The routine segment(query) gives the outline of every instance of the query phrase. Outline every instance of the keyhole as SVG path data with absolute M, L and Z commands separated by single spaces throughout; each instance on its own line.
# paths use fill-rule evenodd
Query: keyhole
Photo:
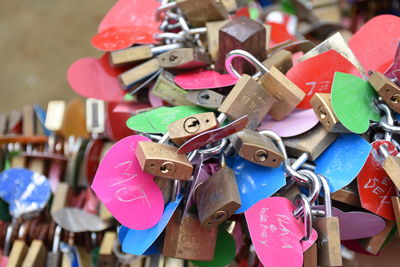
M 200 122 L 197 118 L 193 117 L 189 117 L 191 118 L 186 119 L 184 123 L 184 130 L 189 133 L 193 133 L 197 132 L 200 128 Z
M 201 123 L 197 120 L 193 120 L 195 121 L 191 121 L 193 122 L 187 126 L 189 127 L 195 127 L 199 125 Z
M 207 93 L 200 93 L 198 96 L 198 102 L 201 104 L 206 104 L 210 98 L 210 95 Z
M 319 109 L 319 115 L 321 119 L 325 119 L 328 115 L 328 113 L 325 107 L 326 106 L 320 106 Z
M 174 61 L 179 57 L 173 54 L 171 54 L 169 58 L 170 61 Z
M 391 101 L 396 104 L 399 103 L 400 103 L 400 94 L 396 94 L 391 97 Z

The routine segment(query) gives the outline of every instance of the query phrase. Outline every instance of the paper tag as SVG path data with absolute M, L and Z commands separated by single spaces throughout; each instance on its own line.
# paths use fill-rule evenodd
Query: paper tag
M 297 64 L 287 72 L 286 76 L 301 89 L 306 93 L 305 98 L 298 104 L 297 108 L 310 109 L 311 107 L 310 101 L 315 93 L 330 93 L 333 79 L 335 72 L 339 72 L 348 73 L 360 77 L 362 77 L 356 67 L 345 58 L 337 52 L 333 50 L 327 51 Z
M 291 201 L 285 198 L 279 197 L 272 197 L 261 200 L 244 213 L 248 226 L 253 245 L 258 256 L 262 264 L 266 266 L 295 267 L 301 267 L 303 263 L 303 254 L 304 250 L 301 241 L 304 236 L 304 225 L 301 219 L 296 219 L 293 214 L 295 207 Z M 316 240 L 317 235 L 314 229 L 311 239 L 304 248 L 308 247 L 310 243 Z
M 285 174 L 282 167 L 276 168 L 271 168 L 258 165 L 246 160 L 239 156 L 227 158 L 227 163 L 235 172 L 239 192 L 242 205 L 235 213 L 236 214 L 242 213 L 246 211 L 259 201 L 265 198 L 269 197 L 275 193 L 286 184 Z
M 358 135 L 354 134 L 341 134 L 316 160 L 316 173 L 324 175 L 328 181 L 331 192 L 332 193 L 337 191 L 344 187 L 354 180 L 363 167 L 366 162 L 372 147 L 368 142 Z M 357 156 L 353 155 L 356 150 Z
M 179 195 L 174 202 L 169 202 L 166 206 L 163 214 L 159 222 L 153 227 L 149 229 L 145 230 L 138 230 L 128 229 L 121 242 L 123 252 L 136 255 L 141 255 L 152 245 L 162 232 L 165 228 L 176 209 L 180 203 L 183 197 L 182 195 Z
M 92 188 L 100 199 L 115 218 L 123 225 L 136 230 L 142 230 L 150 228 L 157 224 L 161 217 L 164 209 L 164 203 L 162 193 L 158 186 L 153 180 L 153 176 L 142 171 L 138 161 L 135 156 L 136 147 L 139 141 L 152 141 L 144 136 L 134 135 L 122 139 L 113 145 L 103 158 L 98 169 L 92 185 Z
M 10 214 L 15 218 L 17 218 L 23 214 L 42 210 L 46 205 L 50 197 L 51 193 L 49 182 L 45 176 L 27 169 L 19 168 L 11 168 L 0 173 L 0 197 L 5 201 L 9 203 Z
M 84 97 L 91 98 L 113 102 L 117 102 L 121 101 L 125 93 L 122 89 L 116 77 L 126 69 L 120 68 L 112 68 L 108 61 L 108 54 L 104 54 L 101 59 L 91 58 L 82 58 L 76 61 L 69 67 L 67 75 L 68 83 L 75 92 Z
M 262 130 L 272 130 L 278 134 L 282 137 L 290 137 L 294 136 L 299 135 L 306 132 L 311 129 L 319 123 L 318 118 L 313 110 L 314 109 L 303 110 L 299 109 L 295 109 L 287 116 L 283 120 L 279 121 L 275 121 L 271 116 L 267 115 L 261 123 L 257 130 L 261 131 Z M 294 124 L 297 127 L 293 127 Z
M 395 195 L 395 186 L 384 170 L 382 166 L 384 158 L 380 153 L 379 150 L 380 145 L 386 144 L 390 155 L 396 156 L 398 152 L 397 151 L 395 145 L 389 142 L 380 140 L 372 143 L 372 149 L 363 168 L 359 174 L 357 179 L 358 189 L 362 207 L 383 217 L 389 220 L 393 220 L 395 219 L 391 197 Z
M 238 79 L 228 74 L 221 74 L 215 71 L 209 70 L 197 70 L 193 71 L 187 72 L 175 76 L 174 80 L 178 85 L 184 89 L 188 90 L 205 89 L 212 89 L 230 86 L 235 85 Z
M 370 124 L 370 120 L 379 121 L 380 117 L 379 112 L 374 106 L 373 100 L 377 95 L 374 89 L 369 82 L 353 75 L 339 72 L 336 72 L 334 78 L 331 96 L 333 109 L 340 122 L 350 131 L 361 134 L 367 131 Z

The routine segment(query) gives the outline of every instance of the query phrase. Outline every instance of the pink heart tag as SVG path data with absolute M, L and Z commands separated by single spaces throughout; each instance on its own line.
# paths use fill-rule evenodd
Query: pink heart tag
M 157 224 L 163 214 L 164 204 L 162 193 L 158 186 L 153 180 L 154 176 L 142 171 L 138 161 L 135 156 L 136 147 L 139 141 L 152 141 L 146 137 L 137 135 L 133 135 L 120 140 L 112 146 L 103 159 L 98 169 L 92 185 L 93 190 L 115 218 L 123 225 L 129 228 L 137 230 L 142 230 L 150 228 Z
M 238 79 L 228 74 L 221 74 L 215 71 L 209 70 L 196 70 L 194 71 L 186 72 L 176 76 L 174 79 L 177 84 L 184 89 L 188 90 L 207 89 L 211 89 L 225 87 L 234 85 Z
M 381 15 L 373 18 L 361 27 L 352 37 L 349 42 L 350 47 L 361 64 L 366 70 L 375 70 L 383 73 L 393 62 L 400 36 L 400 18 L 392 15 Z
M 142 1 L 138 0 L 119 0 L 106 15 L 101 22 L 98 29 L 98 34 L 92 40 L 92 44 L 97 48 L 103 50 L 111 51 L 128 47 L 135 43 L 146 44 L 156 43 L 153 34 L 158 32 L 158 28 L 160 24 L 155 18 L 156 10 L 160 5 L 159 1 L 151 0 Z
M 317 238 L 317 234 L 314 229 L 309 241 L 305 242 L 300 242 L 304 236 L 304 225 L 301 219 L 296 219 L 293 214 L 295 207 L 291 201 L 285 198 L 279 197 L 269 197 L 258 202 L 244 213 L 248 226 L 251 238 L 257 254 L 262 264 L 266 266 L 295 267 L 301 267 L 303 263 L 303 252 L 311 246 Z
M 282 137 L 289 137 L 298 135 L 308 131 L 318 124 L 319 120 L 312 109 L 304 110 L 296 109 L 290 113 L 284 120 L 278 121 L 273 120 L 271 116 L 266 116 L 257 129 L 258 130 L 272 130 L 278 134 Z M 293 127 L 294 124 L 297 127 Z
M 163 100 L 160 98 L 156 96 L 152 93 L 152 89 L 151 91 L 150 89 L 148 95 L 149 101 L 152 107 L 158 107 L 163 106 Z
M 115 102 L 121 101 L 125 93 L 121 88 L 117 78 L 117 76 L 126 69 L 120 68 L 113 68 L 109 65 L 108 58 L 108 54 L 104 54 L 101 59 L 91 58 L 82 58 L 74 62 L 68 69 L 67 77 L 69 84 L 74 91 L 80 95 L 87 98 L 93 98 L 106 101 Z
M 286 76 L 301 89 L 306 93 L 305 98 L 298 104 L 297 108 L 310 109 L 311 107 L 310 101 L 315 93 L 330 93 L 333 79 L 335 72 L 340 72 L 352 74 L 361 78 L 363 78 L 355 66 L 337 52 L 333 50 L 328 51 L 297 64 L 287 72 Z

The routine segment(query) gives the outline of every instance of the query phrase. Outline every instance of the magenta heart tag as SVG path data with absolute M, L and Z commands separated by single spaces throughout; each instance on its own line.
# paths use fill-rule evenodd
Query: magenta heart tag
M 157 224 L 163 214 L 164 206 L 164 202 L 161 190 L 153 180 L 154 176 L 142 171 L 138 161 L 135 156 L 136 147 L 139 141 L 151 141 L 148 137 L 136 135 L 126 137 L 115 143 L 107 153 L 101 162 L 95 176 L 92 186 L 93 190 L 115 218 L 123 225 L 129 228 L 137 230 L 144 230 L 152 227 Z
M 332 209 L 332 216 L 338 217 L 339 221 L 340 231 L 340 236 L 341 240 L 349 240 L 367 238 L 378 234 L 383 231 L 386 225 L 385 221 L 380 216 L 370 213 L 358 211 L 344 212 L 334 207 Z M 320 205 L 311 207 L 314 209 L 320 210 L 324 210 L 324 206 Z
M 87 98 L 92 98 L 112 102 L 120 102 L 125 94 L 118 81 L 117 76 L 126 69 L 120 68 L 112 68 L 108 61 L 108 54 L 104 54 L 101 59 L 91 58 L 82 58 L 74 62 L 68 69 L 67 77 L 69 84 L 74 91 L 80 95 Z
M 262 264 L 266 266 L 295 267 L 301 267 L 303 263 L 303 252 L 313 244 L 317 238 L 317 234 L 314 229 L 309 241 L 302 245 L 302 239 L 304 236 L 304 225 L 301 219 L 296 219 L 293 214 L 295 207 L 291 201 L 285 198 L 279 197 L 269 197 L 258 202 L 244 213 L 248 226 L 251 238 L 257 254 Z
M 176 76 L 174 79 L 177 84 L 184 89 L 188 90 L 207 89 L 212 89 L 230 86 L 235 85 L 238 79 L 228 74 L 221 74 L 215 71 L 209 70 L 196 70 L 194 71 L 186 72 Z
M 275 121 L 271 116 L 267 115 L 261 123 L 257 130 L 261 131 L 262 130 L 272 130 L 278 134 L 282 137 L 290 137 L 294 136 L 299 135 L 311 129 L 318 124 L 319 120 L 315 113 L 312 109 L 303 110 L 299 109 L 296 109 L 290 113 L 287 117 L 280 121 Z M 294 124 L 297 127 L 293 127 Z

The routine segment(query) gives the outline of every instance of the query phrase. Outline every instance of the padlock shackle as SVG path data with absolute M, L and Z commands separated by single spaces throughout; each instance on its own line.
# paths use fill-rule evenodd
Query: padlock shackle
M 394 131 L 396 134 L 396 128 L 399 133 L 400 131 L 400 127 L 398 127 L 394 126 L 394 118 L 393 114 L 391 110 L 386 104 L 379 102 L 375 101 L 375 105 L 378 106 L 376 107 L 385 113 L 385 116 L 381 117 L 379 124 L 385 131 L 385 140 L 391 142 L 393 133 Z M 385 121 L 386 119 L 387 123 Z
M 303 240 L 306 241 L 311 237 L 313 228 L 312 227 L 312 216 L 310 203 L 309 203 L 307 198 L 304 194 L 300 194 L 296 196 L 295 201 L 295 205 L 299 207 L 302 211 L 302 213 L 297 216 L 294 217 L 298 218 L 301 214 L 303 218 L 304 228 L 304 235 Z
M 252 55 L 248 52 L 240 49 L 236 49 L 231 51 L 226 55 L 225 63 L 225 67 L 227 71 L 231 76 L 235 77 L 240 78 L 241 76 L 234 67 L 233 68 L 232 61 L 236 58 L 242 58 L 244 59 L 251 64 L 259 71 L 263 74 L 268 73 L 269 69 L 267 68 L 258 60 Z
M 324 192 L 324 197 L 325 217 L 332 217 L 332 209 L 331 194 L 329 185 L 324 175 L 318 175 L 318 177 L 322 186 L 322 188 Z

